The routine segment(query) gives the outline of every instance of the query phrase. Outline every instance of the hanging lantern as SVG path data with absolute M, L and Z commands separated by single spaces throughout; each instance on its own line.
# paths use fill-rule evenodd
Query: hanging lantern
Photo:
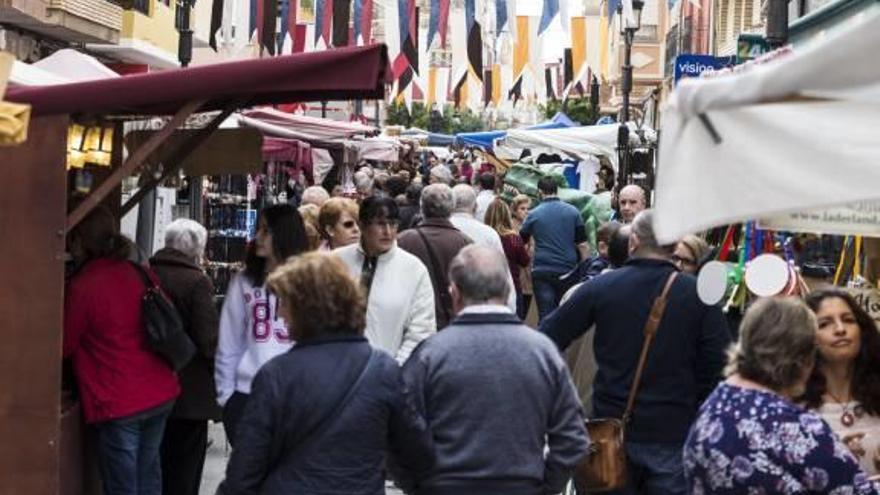
M 69 126 L 68 133 L 67 158 L 67 169 L 79 169 L 84 168 L 86 156 L 82 151 L 83 141 L 85 136 L 86 130 L 84 126 L 77 124 L 73 124 Z
M 89 130 L 89 136 L 86 140 L 86 150 L 88 154 L 87 162 L 102 166 L 110 166 L 111 158 L 113 131 L 113 127 L 94 127 Z

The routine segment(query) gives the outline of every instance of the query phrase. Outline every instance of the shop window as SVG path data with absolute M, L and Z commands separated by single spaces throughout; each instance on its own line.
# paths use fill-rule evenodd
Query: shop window
M 151 15 L 150 14 L 150 0 L 132 0 L 132 6 L 133 10 L 137 11 L 147 16 Z

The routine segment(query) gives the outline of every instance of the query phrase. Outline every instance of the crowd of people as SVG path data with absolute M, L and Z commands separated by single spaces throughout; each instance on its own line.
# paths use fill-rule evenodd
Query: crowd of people
M 355 194 L 345 197 L 316 185 L 306 189 L 296 203 L 263 208 L 242 271 L 231 280 L 220 312 L 214 308 L 212 283 L 200 267 L 208 235 L 202 225 L 181 219 L 167 227 L 166 246 L 150 259 L 150 272 L 173 302 L 198 353 L 178 374 L 144 345 L 142 301 L 146 288 L 131 260 L 133 244 L 119 234 L 112 213 L 99 207 L 67 239 L 78 270 L 68 281 L 63 356 L 71 358 L 87 422 L 93 425 L 105 494 L 198 495 L 206 451 L 208 422 L 222 420 L 232 452 L 219 494 L 385 494 L 388 487 L 419 495 L 532 495 L 561 493 L 574 476 L 577 493 L 586 493 L 574 472 L 591 450 L 584 418 L 626 418 L 627 484 L 615 493 L 880 493 L 880 337 L 875 322 L 845 291 L 816 291 L 804 301 L 790 298 L 762 298 L 749 308 L 737 332 L 729 327 L 720 307 L 701 303 L 693 275 L 707 255 L 707 242 L 694 235 L 668 246 L 657 241 L 645 190 L 632 184 L 620 189 L 614 218 L 599 228 L 591 247 L 579 211 L 559 199 L 557 182 L 548 176 L 538 181 L 539 198 L 502 196 L 496 171 L 457 158 L 447 164 L 432 163 L 423 176 L 362 168 L 354 174 Z M 668 284 L 667 306 L 651 344 L 632 411 L 626 402 L 643 346 L 645 324 L 656 298 Z M 538 328 L 524 324 L 534 302 Z

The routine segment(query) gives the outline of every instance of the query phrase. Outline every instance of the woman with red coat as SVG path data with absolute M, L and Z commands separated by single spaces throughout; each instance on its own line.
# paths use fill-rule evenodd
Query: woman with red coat
M 131 242 L 117 232 L 117 222 L 108 209 L 98 208 L 79 224 L 69 236 L 69 249 L 80 270 L 70 280 L 66 290 L 63 355 L 72 360 L 87 423 L 93 426 L 97 434 L 99 464 L 102 477 L 104 495 L 128 494 L 161 495 L 162 487 L 159 450 L 166 421 L 180 390 L 176 376 L 170 367 L 147 347 L 141 305 L 146 288 L 138 271 L 127 259 L 133 247 Z

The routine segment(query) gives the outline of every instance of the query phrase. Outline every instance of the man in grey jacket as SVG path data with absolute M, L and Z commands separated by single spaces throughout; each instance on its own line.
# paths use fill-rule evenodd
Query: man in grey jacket
M 436 451 L 436 465 L 427 472 L 407 473 L 411 486 L 403 487 L 410 493 L 421 495 L 540 495 L 560 493 L 588 448 L 589 443 L 575 389 L 563 360 L 551 341 L 523 324 L 504 304 L 509 290 L 506 259 L 499 253 L 483 246 L 469 245 L 461 250 L 450 266 L 450 288 L 457 317 L 448 328 L 422 342 L 404 365 L 404 380 L 418 408 L 429 420 Z

